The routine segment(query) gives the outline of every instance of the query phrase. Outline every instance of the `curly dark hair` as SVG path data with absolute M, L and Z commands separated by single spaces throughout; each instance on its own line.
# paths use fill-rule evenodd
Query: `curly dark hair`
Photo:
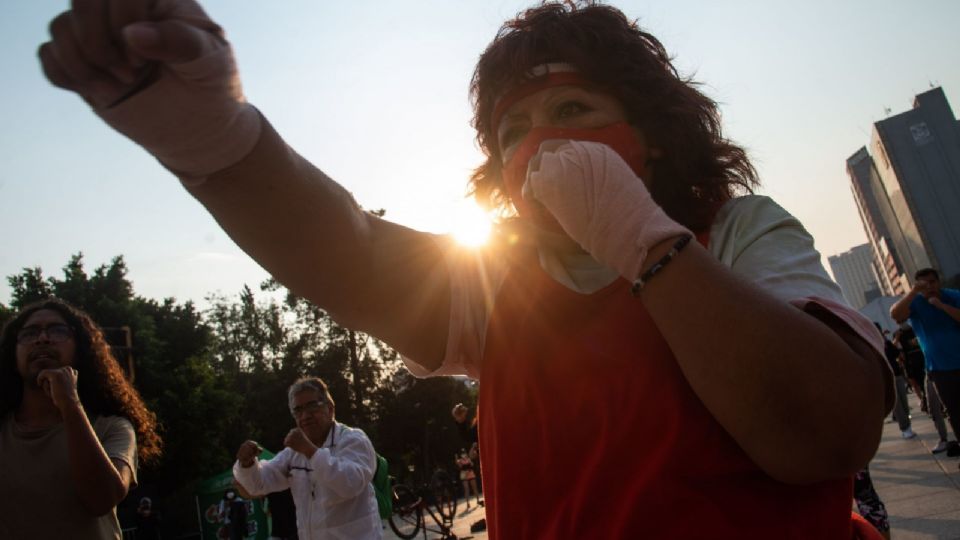
M 651 194 L 672 218 L 695 231 L 708 229 L 719 206 L 740 192 L 752 192 L 759 184 L 756 174 L 743 149 L 723 137 L 717 103 L 697 90 L 698 83 L 680 76 L 661 43 L 614 7 L 588 2 L 547 2 L 523 12 L 503 25 L 493 41 L 481 56 L 471 81 L 470 94 L 474 110 L 473 125 L 477 131 L 477 142 L 488 158 L 471 176 L 470 190 L 481 206 L 503 210 L 510 206 L 501 175 L 502 165 L 492 115 L 498 99 L 505 93 L 526 80 L 531 69 L 542 64 L 560 62 L 571 64 L 588 80 L 620 101 L 626 111 L 628 122 L 642 131 L 651 145 L 664 153 L 656 162 Z
M 57 312 L 73 330 L 76 347 L 76 359 L 73 367 L 78 371 L 77 392 L 85 411 L 91 415 L 107 415 L 122 416 L 131 422 L 136 432 L 139 462 L 147 464 L 158 458 L 161 454 L 162 442 L 157 433 L 156 416 L 146 408 L 139 394 L 126 379 L 120 366 L 114 357 L 100 327 L 85 313 L 60 299 L 53 297 L 27 305 L 5 325 L 0 336 L 0 420 L 19 406 L 23 396 L 23 381 L 16 367 L 17 334 L 31 315 L 39 310 L 51 310 Z

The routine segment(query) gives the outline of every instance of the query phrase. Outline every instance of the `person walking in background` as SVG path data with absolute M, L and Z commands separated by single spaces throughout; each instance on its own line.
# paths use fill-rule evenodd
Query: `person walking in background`
M 810 236 L 797 219 L 767 197 L 749 195 L 759 182 L 744 150 L 724 137 L 717 104 L 678 71 L 660 41 L 612 6 L 546 1 L 505 22 L 479 59 L 470 88 L 478 143 L 484 158 L 470 180 L 476 199 L 505 217 L 494 242 L 477 252 L 459 248 L 448 238 L 412 230 L 363 211 L 348 191 L 291 149 L 260 112 L 244 99 L 233 53 L 223 30 L 192 0 L 114 0 L 80 5 L 57 19 L 38 56 L 51 83 L 79 93 L 102 119 L 155 155 L 208 208 L 236 242 L 290 289 L 326 310 L 340 323 L 378 337 L 396 349 L 416 376 L 464 374 L 480 379 L 479 432 L 490 538 L 624 538 L 641 529 L 648 538 L 850 538 L 852 526 L 850 482 L 875 452 L 895 397 L 879 334 L 868 321 L 849 307 L 823 268 Z M 255 443 L 239 452 L 235 472 L 244 483 L 257 477 Z M 284 453 L 300 468 L 315 451 L 298 437 Z M 384 91 L 388 111 L 404 105 L 402 98 Z M 425 153 L 422 167 L 428 171 L 435 156 Z M 313 477 L 321 490 L 325 470 Z
M 476 415 L 468 422 L 467 420 L 469 412 L 468 408 L 460 402 L 453 409 L 451 413 L 455 421 L 461 441 L 470 445 L 470 449 L 467 455 L 472 462 L 477 484 L 480 485 L 481 471 L 482 468 L 480 458 L 478 430 L 478 420 Z M 478 497 L 478 505 L 484 506 L 484 501 Z M 467 492 L 465 487 L 465 497 Z
M 894 375 L 896 395 L 896 401 L 893 411 L 893 417 L 898 423 L 903 439 L 909 439 L 917 436 L 911 428 L 911 420 L 907 395 L 907 384 L 900 361 L 901 351 L 888 337 L 889 332 L 884 330 L 879 323 L 873 322 L 877 329 L 883 336 L 885 355 L 888 363 Z
M 474 496 L 476 505 L 480 506 L 480 497 L 477 485 L 476 474 L 474 470 L 474 463 L 470 458 L 466 450 L 461 448 L 460 454 L 454 457 L 459 471 L 459 478 L 463 485 L 464 497 L 467 509 L 471 509 L 470 498 L 471 488 Z
M 923 354 L 912 328 L 908 324 L 904 324 L 894 332 L 892 343 L 901 350 L 900 362 L 907 381 L 921 402 L 921 411 L 928 412 L 929 405 L 926 398 L 926 369 Z
M 477 419 L 476 415 L 468 422 L 469 409 L 461 403 L 457 403 L 454 407 L 451 412 L 453 418 L 457 427 L 458 434 L 464 444 L 472 444 L 477 443 L 478 439 L 477 424 Z
M 479 443 L 475 441 L 471 446 L 468 455 L 474 465 L 474 471 L 478 478 L 478 485 L 482 486 L 482 482 L 480 482 L 481 468 L 480 460 Z M 482 507 L 484 504 L 481 499 L 479 503 Z
M 929 268 L 916 271 L 914 288 L 890 308 L 890 314 L 899 324 L 908 320 L 918 340 L 925 359 L 928 377 L 932 380 L 938 396 L 946 411 L 955 439 L 960 439 L 960 290 L 941 288 L 939 273 L 934 269 Z
M 325 383 L 320 378 L 304 378 L 293 383 L 288 390 L 288 402 L 296 427 L 290 430 L 284 441 L 285 448 L 272 459 L 261 462 L 257 457 L 263 449 L 254 441 L 245 441 L 238 450 L 233 472 L 235 479 L 254 496 L 290 489 L 296 509 L 298 536 L 303 539 L 334 539 L 347 538 L 365 540 L 382 538 L 382 529 L 377 504 L 371 483 L 376 469 L 376 455 L 372 445 L 363 431 L 340 424 L 335 419 L 335 404 Z
M 231 488 L 224 491 L 224 495 L 219 505 L 219 516 L 221 521 L 226 529 L 229 540 L 241 540 L 247 537 L 247 519 L 248 515 L 247 506 L 247 501 L 237 493 L 236 489 Z
M 895 333 L 893 342 L 902 349 L 901 361 L 906 375 L 912 386 L 922 385 L 922 392 L 916 393 L 923 398 L 922 410 L 929 415 L 939 436 L 938 444 L 930 451 L 934 454 L 946 452 L 949 457 L 960 456 L 960 445 L 955 441 L 950 441 L 944 417 L 944 408 L 931 378 L 927 376 L 924 356 L 914 332 L 908 323 L 903 323 Z
M 87 314 L 59 299 L 51 298 L 24 307 L 3 327 L 0 343 L 0 539 L 24 539 L 119 540 L 122 536 L 115 508 L 137 483 L 138 463 L 149 463 L 159 457 L 162 443 L 156 432 L 156 420 L 124 375 L 99 327 Z

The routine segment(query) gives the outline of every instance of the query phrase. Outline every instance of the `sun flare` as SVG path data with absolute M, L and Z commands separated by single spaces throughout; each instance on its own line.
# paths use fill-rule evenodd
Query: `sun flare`
M 489 239 L 492 228 L 492 221 L 490 216 L 473 203 L 466 203 L 458 209 L 451 223 L 451 235 L 461 244 L 472 247 L 478 247 L 484 245 Z

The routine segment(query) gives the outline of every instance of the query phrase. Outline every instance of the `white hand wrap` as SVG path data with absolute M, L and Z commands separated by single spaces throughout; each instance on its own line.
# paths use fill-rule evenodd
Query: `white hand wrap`
M 669 217 L 652 198 L 644 184 L 617 153 L 603 143 L 568 141 L 554 150 L 541 150 L 538 168 L 534 170 L 536 159 L 532 160 L 527 182 L 526 191 L 549 210 L 570 237 L 600 262 L 615 270 L 626 279 L 633 280 L 640 276 L 649 249 L 662 241 L 692 233 Z
M 210 34 L 203 52 L 197 59 L 184 63 L 159 66 L 159 78 L 149 86 L 113 107 L 94 111 L 110 126 L 142 146 L 187 185 L 201 184 L 208 176 L 238 162 L 252 150 L 260 135 L 261 119 L 258 111 L 245 101 L 231 47 L 217 36 Z

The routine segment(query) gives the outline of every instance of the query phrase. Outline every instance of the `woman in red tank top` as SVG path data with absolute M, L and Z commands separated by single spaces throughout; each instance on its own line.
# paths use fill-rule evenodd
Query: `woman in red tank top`
M 850 519 L 851 476 L 865 466 L 878 446 L 884 415 L 893 406 L 891 378 L 876 329 L 842 302 L 803 226 L 768 198 L 747 195 L 758 183 L 744 150 L 723 137 L 717 105 L 677 72 L 662 44 L 615 8 L 586 2 L 548 2 L 526 11 L 504 25 L 479 60 L 471 85 L 477 141 L 487 160 L 471 176 L 477 199 L 516 217 L 504 225 L 503 242 L 482 252 L 460 253 L 444 239 L 393 224 L 362 210 L 348 192 L 292 150 L 245 98 L 226 33 L 192 0 L 118 2 L 88 2 L 55 18 L 50 42 L 40 47 L 40 60 L 51 83 L 80 94 L 100 118 L 145 148 L 176 174 L 240 246 L 280 280 L 352 328 L 363 329 L 393 345 L 421 375 L 467 373 L 480 379 L 479 435 L 490 538 L 788 538 L 845 539 L 871 530 Z M 131 59 L 148 63 L 146 72 L 128 64 Z
M 841 539 L 876 532 L 851 517 L 851 477 L 876 450 L 885 410 L 886 371 L 868 322 L 850 309 L 830 301 L 834 290 L 818 285 L 760 286 L 747 282 L 784 263 L 773 249 L 744 247 L 725 268 L 713 255 L 754 232 L 745 224 L 728 236 L 729 222 L 752 220 L 735 196 L 758 185 L 744 151 L 722 136 L 716 104 L 678 75 L 661 44 L 612 7 L 552 5 L 534 8 L 509 21 L 481 57 L 473 80 L 474 120 L 487 160 L 473 175 L 473 191 L 492 206 L 515 207 L 521 247 L 514 247 L 485 315 L 478 372 L 481 382 L 479 414 L 488 525 L 492 538 L 624 538 L 643 530 L 646 538 L 796 538 Z M 823 392 L 821 368 L 830 370 L 858 394 Z M 591 263 L 576 262 L 578 250 L 614 273 L 583 277 Z M 758 246 L 775 242 L 775 234 L 758 233 Z M 773 283 L 790 272 L 774 270 Z

